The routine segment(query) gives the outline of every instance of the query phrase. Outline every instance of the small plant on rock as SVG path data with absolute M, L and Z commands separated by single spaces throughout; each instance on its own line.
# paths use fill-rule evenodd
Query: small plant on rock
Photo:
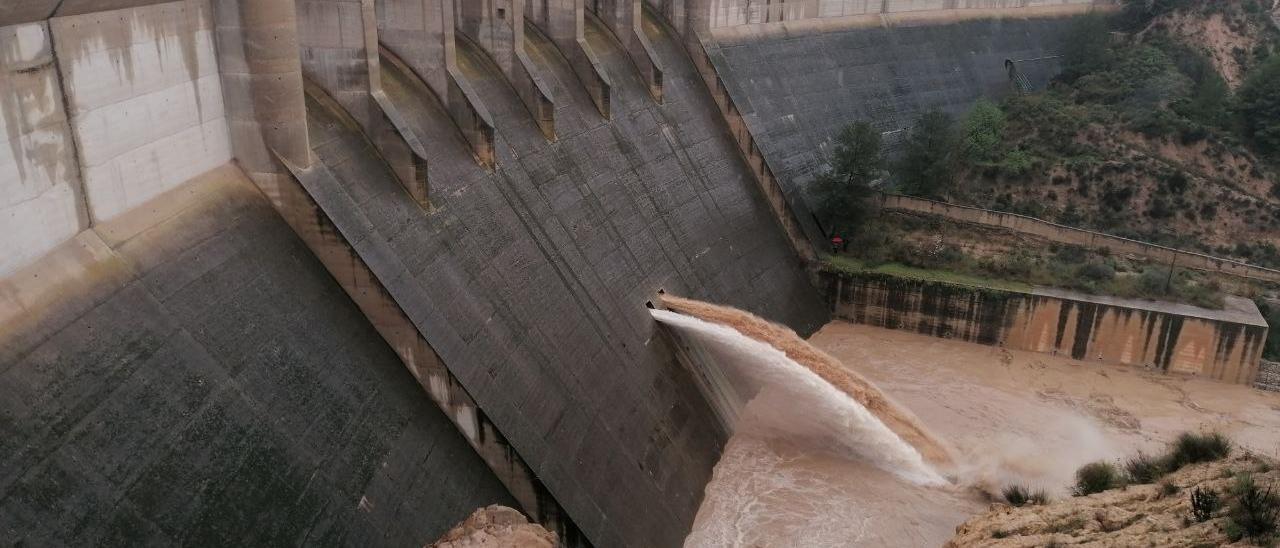
M 1201 488 L 1197 487 L 1191 493 L 1190 497 L 1192 518 L 1197 522 L 1205 522 L 1212 518 L 1213 513 L 1220 507 L 1220 500 L 1218 495 L 1212 488 Z
M 1160 483 L 1160 497 L 1167 497 L 1177 494 L 1180 490 L 1178 486 L 1170 481 L 1166 480 Z
M 1229 532 L 1233 541 L 1246 537 L 1257 540 L 1265 540 L 1277 532 L 1277 522 L 1280 517 L 1280 500 L 1271 487 L 1261 488 L 1248 476 L 1242 475 L 1234 488 L 1236 498 L 1229 511 L 1230 523 Z
M 1084 466 L 1077 470 L 1075 484 L 1072 491 L 1075 496 L 1085 496 L 1101 492 L 1119 486 L 1121 477 L 1115 465 L 1105 461 L 1098 461 Z
M 1142 453 L 1138 453 L 1137 455 L 1128 459 L 1124 465 L 1125 470 L 1129 482 L 1135 484 L 1146 484 L 1153 483 L 1165 475 L 1166 471 L 1165 463 L 1158 458 L 1146 455 Z
M 1042 505 L 1048 503 L 1048 497 L 1044 490 L 1033 490 L 1021 485 L 1012 485 L 1005 487 L 1002 491 L 1002 495 L 1006 502 L 1015 507 L 1021 507 L 1029 504 L 1036 505 Z

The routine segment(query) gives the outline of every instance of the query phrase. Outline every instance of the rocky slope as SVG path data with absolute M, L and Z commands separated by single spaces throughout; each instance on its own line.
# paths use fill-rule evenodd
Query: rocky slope
M 1082 497 L 1076 497 L 1017 508 L 1004 504 L 994 504 L 989 511 L 959 526 L 948 547 L 990 546 L 997 547 L 1025 547 L 1063 545 L 1082 546 L 1168 546 L 1205 547 L 1230 545 L 1249 546 L 1257 544 L 1245 539 L 1233 543 L 1230 539 L 1231 521 L 1228 516 L 1234 495 L 1233 490 L 1242 476 L 1248 474 L 1259 487 L 1280 486 L 1280 471 L 1273 460 L 1245 453 L 1221 461 L 1187 466 L 1154 484 L 1135 485 Z M 1211 489 L 1220 494 L 1222 505 L 1208 521 L 1198 522 L 1192 518 L 1190 493 L 1196 488 Z
M 553 548 L 558 545 L 556 535 L 536 524 L 531 524 L 518 510 L 496 504 L 477 510 L 430 546 L 434 548 Z

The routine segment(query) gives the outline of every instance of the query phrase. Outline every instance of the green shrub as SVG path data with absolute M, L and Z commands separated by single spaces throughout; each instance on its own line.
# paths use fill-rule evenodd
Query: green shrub
M 1140 453 L 1128 459 L 1124 464 L 1126 475 L 1129 483 L 1138 484 L 1148 484 L 1153 483 L 1165 475 L 1167 471 L 1165 463 L 1160 459 Z
M 1185 432 L 1179 436 L 1171 446 L 1167 459 L 1170 470 L 1175 470 L 1189 464 L 1219 460 L 1229 455 L 1232 447 L 1230 440 L 1218 432 L 1202 433 Z
M 1114 464 L 1104 461 L 1099 461 L 1087 464 L 1077 470 L 1073 490 L 1074 496 L 1085 496 L 1101 492 L 1119 486 L 1121 478 L 1119 473 Z
M 1213 513 L 1220 507 L 1220 500 L 1218 495 L 1214 490 L 1207 488 L 1201 488 L 1197 487 L 1191 493 L 1190 498 L 1192 518 L 1197 522 L 1205 522 L 1212 518 Z
M 973 163 L 987 162 L 995 159 L 997 154 L 1003 143 L 1006 120 L 1004 113 L 998 106 L 986 99 L 979 99 L 971 109 L 964 122 L 964 130 L 963 149 L 966 159 Z
M 1076 271 L 1076 275 L 1081 278 L 1097 282 L 1104 282 L 1113 280 L 1116 274 L 1115 269 L 1111 266 L 1107 264 L 1098 262 L 1090 262 L 1080 266 Z
M 1048 497 L 1045 491 L 1039 489 L 1033 490 L 1021 485 L 1011 485 L 1006 487 L 1002 491 L 1002 496 L 1006 502 L 1015 507 L 1021 507 L 1029 504 L 1036 505 L 1042 505 L 1048 503 Z
M 1280 56 L 1272 56 L 1263 67 L 1251 72 L 1238 93 L 1238 103 L 1245 134 L 1264 154 L 1280 157 Z
M 902 155 L 895 167 L 895 175 L 905 193 L 932 198 L 941 197 L 953 185 L 956 160 L 957 139 L 954 121 L 950 115 L 941 111 L 928 111 L 919 117 L 902 146 Z
M 1280 515 L 1280 500 L 1273 492 L 1272 487 L 1261 488 L 1246 473 L 1237 479 L 1237 484 L 1234 490 L 1236 497 L 1229 511 L 1230 522 L 1236 527 L 1232 528 L 1239 536 L 1231 540 L 1239 540 L 1240 536 L 1256 539 L 1266 539 L 1277 531 L 1277 519 Z
M 1167 480 L 1160 482 L 1160 497 L 1166 497 L 1174 495 L 1178 493 L 1180 489 L 1177 485 Z
M 1007 153 L 1000 167 L 1002 172 L 1011 177 L 1020 177 L 1031 172 L 1035 164 L 1035 158 L 1029 153 L 1021 149 L 1017 149 Z

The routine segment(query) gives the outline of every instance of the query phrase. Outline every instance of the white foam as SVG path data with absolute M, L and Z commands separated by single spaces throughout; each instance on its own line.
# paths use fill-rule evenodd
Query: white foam
M 773 346 L 748 337 L 729 327 L 664 310 L 652 310 L 653 318 L 674 330 L 685 344 L 698 346 L 696 367 L 707 369 L 696 373 L 715 384 L 728 383 L 724 386 L 702 386 L 716 409 L 733 429 L 757 437 L 783 439 L 816 447 L 837 455 L 858 458 L 910 482 L 922 485 L 946 485 L 946 480 L 927 464 L 920 453 L 891 430 L 867 408 Z M 729 402 L 734 396 L 741 401 Z

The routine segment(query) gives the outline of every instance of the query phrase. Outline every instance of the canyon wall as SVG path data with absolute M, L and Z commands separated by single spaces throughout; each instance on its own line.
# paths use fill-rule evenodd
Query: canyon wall
M 824 276 L 833 315 L 857 323 L 1020 350 L 1065 355 L 1074 359 L 1143 366 L 1168 372 L 1195 375 L 1233 383 L 1252 384 L 1257 376 L 1268 327 L 1255 305 L 1247 299 L 1227 296 L 1224 310 L 1211 310 L 1183 304 L 1096 296 L 1044 288 L 1025 293 L 906 279 L 871 273 L 856 274 L 827 272 Z

